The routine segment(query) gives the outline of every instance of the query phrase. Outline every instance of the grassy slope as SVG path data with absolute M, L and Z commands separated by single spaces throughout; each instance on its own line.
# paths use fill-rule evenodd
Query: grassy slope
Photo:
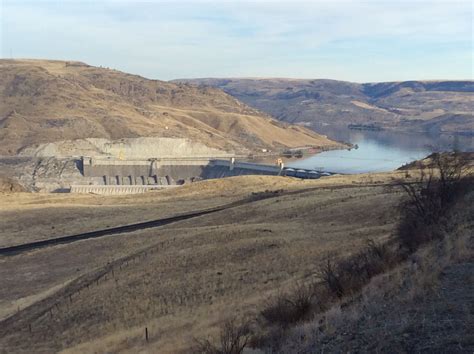
M 349 351 L 370 352 L 413 352 L 472 353 L 474 346 L 472 331 L 474 324 L 473 310 L 474 298 L 474 221 L 472 217 L 474 210 L 474 194 L 471 192 L 458 207 L 451 211 L 450 225 L 444 239 L 435 241 L 421 248 L 406 261 L 395 268 L 372 279 L 369 284 L 362 289 L 361 294 L 345 299 L 307 323 L 298 325 L 290 331 L 280 349 L 281 352 L 345 352 Z
M 59 246 L 1 259 L 1 276 L 3 283 L 0 308 L 3 316 L 31 303 L 8 321 L 0 324 L 0 347 L 6 350 L 27 350 L 34 344 L 36 348 L 47 351 L 71 348 L 76 352 L 97 350 L 136 351 L 140 348 L 149 350 L 174 351 L 187 348 L 193 336 L 212 334 L 227 316 L 253 314 L 269 296 L 297 280 L 312 277 L 316 263 L 330 253 L 343 256 L 360 248 L 368 238 L 384 239 L 388 237 L 396 220 L 392 211 L 400 196 L 381 186 L 366 185 L 368 182 L 391 181 L 394 175 L 381 174 L 374 176 L 338 176 L 317 181 L 299 181 L 275 177 L 241 177 L 218 181 L 208 181 L 180 189 L 175 196 L 162 192 L 136 197 L 108 198 L 81 196 L 69 201 L 62 196 L 21 196 L 16 204 L 12 204 L 10 211 L 19 215 L 35 210 L 40 214 L 30 213 L 30 225 L 52 213 L 50 206 L 64 207 L 68 204 L 76 218 L 84 220 L 92 228 L 102 224 L 104 218 L 114 214 L 118 204 L 131 213 L 120 222 L 137 221 L 148 218 L 157 205 L 173 198 L 181 209 L 194 208 L 199 200 L 201 207 L 246 196 L 252 191 L 270 189 L 301 190 L 301 194 L 287 194 L 158 229 L 147 230 L 115 238 L 111 237 Z M 34 233 L 46 235 L 51 229 L 52 219 L 42 225 L 30 226 Z M 67 230 L 68 219 L 60 213 L 54 222 Z M 96 282 L 103 268 L 112 265 L 114 270 Z M 144 344 L 143 333 L 145 325 L 150 329 L 151 341 Z M 23 240 L 30 239 L 27 232 L 17 231 Z M 11 230 L 2 235 L 2 240 L 16 233 Z M 24 337 L 30 323 L 33 332 Z M 4 200 L 12 201 L 12 196 L 3 196 Z M 91 284 L 79 292 L 78 287 Z M 11 228 L 12 224 L 7 220 L 5 224 Z
M 109 139 L 130 138 L 143 136 L 184 137 L 219 149 L 240 150 L 273 147 L 314 145 L 319 146 L 333 145 L 333 142 L 322 136 L 300 127 L 289 127 L 246 105 L 217 89 L 209 88 L 199 88 L 149 79 L 109 69 L 99 68 L 76 62 L 33 60 L 10 60 L 2 59 L 0 63 L 0 137 L 1 143 L 0 154 L 14 154 L 24 146 L 64 140 L 83 138 L 105 138 Z

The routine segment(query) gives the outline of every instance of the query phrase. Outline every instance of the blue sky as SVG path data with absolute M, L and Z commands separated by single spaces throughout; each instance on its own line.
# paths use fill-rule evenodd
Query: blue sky
M 75 0 L 44 1 L 40 0 L 0 0 L 1 39 L 1 57 L 62 59 L 83 61 L 93 65 L 106 66 L 156 79 L 207 77 L 271 77 L 326 78 L 360 82 L 391 81 L 417 79 L 473 79 L 473 0 L 430 1 L 426 0 L 307 1 L 225 0 L 216 1 L 198 0 L 193 1 Z

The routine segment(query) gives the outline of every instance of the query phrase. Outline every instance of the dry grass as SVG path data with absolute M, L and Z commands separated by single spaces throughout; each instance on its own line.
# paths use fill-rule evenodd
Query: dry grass
M 405 262 L 396 268 L 373 278 L 357 297 L 348 299 L 335 305 L 325 312 L 318 315 L 311 321 L 293 328 L 279 348 L 280 352 L 345 352 L 355 350 L 363 352 L 445 352 L 470 353 L 474 348 L 471 331 L 474 324 L 474 319 L 472 315 L 473 289 L 474 252 L 472 234 L 472 227 L 462 226 L 446 239 L 427 245 L 419 250 Z
M 25 193 L 0 194 L 0 247 L 95 230 L 105 228 L 156 219 L 190 211 L 203 209 L 221 205 L 250 196 L 254 193 L 269 190 L 297 191 L 307 188 L 317 188 L 345 186 L 388 183 L 403 176 L 402 172 L 372 175 L 344 176 L 335 176 L 318 180 L 302 180 L 298 179 L 266 176 L 245 176 L 215 180 L 209 180 L 184 186 L 177 189 L 157 191 L 139 195 L 119 196 Z
M 111 351 L 124 352 L 148 351 L 175 352 L 189 348 L 194 338 L 218 335 L 219 325 L 231 317 L 243 318 L 250 315 L 255 316 L 269 297 L 290 289 L 295 282 L 313 279 L 315 275 L 315 260 L 324 260 L 328 255 L 345 256 L 363 248 L 369 238 L 384 240 L 388 238 L 396 222 L 393 210 L 401 195 L 376 184 L 391 181 L 394 176 L 387 173 L 375 176 L 338 176 L 317 181 L 303 181 L 272 177 L 249 177 L 207 182 L 178 190 L 176 195 L 160 194 L 107 199 L 100 197 L 78 196 L 74 203 L 85 203 L 90 210 L 109 208 L 109 216 L 115 209 L 111 205 L 131 203 L 129 210 L 133 210 L 136 218 L 143 217 L 145 210 L 162 201 L 204 206 L 216 201 L 229 200 L 260 190 L 300 190 L 299 194 L 286 194 L 157 229 L 58 246 L 1 259 L 0 273 L 4 286 L 1 291 L 1 308 L 12 308 L 23 299 L 69 281 L 69 285 L 24 309 L 0 326 L 0 346 L 6 350 L 28 351 L 31 346 L 48 351 L 66 349 L 71 352 Z M 39 208 L 41 197 L 53 205 L 68 205 L 68 200 L 49 196 L 23 197 L 16 205 L 18 213 Z M 99 225 L 106 212 L 90 219 L 91 225 Z M 144 327 L 150 330 L 150 342 L 144 342 Z M 55 337 L 44 335 L 53 332 Z
M 4 177 L 0 175 L 0 194 L 3 193 L 14 193 L 25 192 L 25 188 L 19 184 L 19 183 L 12 179 L 7 177 Z
M 374 351 L 379 352 L 396 351 L 471 352 L 474 347 L 470 330 L 474 324 L 472 314 L 473 289 L 472 274 L 474 257 L 473 218 L 474 195 L 472 180 L 468 175 L 446 174 L 447 168 L 439 168 L 439 181 L 424 182 L 419 184 L 420 192 L 408 189 L 409 200 L 403 203 L 408 212 L 402 213 L 400 223 L 404 224 L 411 209 L 422 205 L 418 210 L 424 213 L 439 212 L 439 217 L 427 220 L 422 218 L 427 214 L 421 214 L 418 218 L 426 222 L 423 228 L 411 229 L 409 236 L 406 229 L 397 229 L 397 237 L 391 240 L 394 245 L 390 248 L 370 244 L 367 250 L 333 262 L 328 260 L 321 269 L 321 279 L 332 297 L 323 296 L 324 305 L 316 312 L 312 301 L 306 308 L 305 318 L 316 317 L 308 324 L 294 328 L 288 339 L 281 334 L 281 327 L 267 333 L 260 340 L 260 347 L 272 348 L 276 347 L 283 352 L 304 352 L 325 351 L 333 352 L 360 351 Z M 414 238 L 416 247 L 406 248 L 406 237 Z M 432 198 L 421 204 L 418 197 Z M 443 198 L 448 198 L 431 204 L 432 199 Z M 420 238 L 420 233 L 426 233 L 429 237 Z M 319 283 L 311 287 L 316 290 Z M 316 297 L 320 292 L 313 290 Z
M 297 180 L 292 181 L 282 178 L 260 177 L 250 176 L 241 178 L 238 183 L 233 183 L 233 179 L 203 181 L 196 184 L 187 185 L 174 190 L 165 190 L 136 195 L 122 196 L 81 195 L 67 194 L 38 194 L 26 193 L 0 194 L 0 245 L 4 246 L 53 237 L 82 232 L 143 221 L 156 219 L 190 211 L 208 208 L 224 204 L 247 197 L 254 191 L 261 191 L 271 188 L 283 188 L 289 186 L 296 188 L 306 185 Z
M 339 146 L 341 145 L 305 128 L 285 125 L 238 101 L 220 90 L 146 79 L 114 70 L 89 66 L 84 64 L 59 61 L 33 60 L 4 60 L 0 61 L 0 93 L 0 116 L 2 120 L 0 155 L 13 155 L 24 146 L 85 138 L 98 138 L 115 139 L 147 136 L 187 138 L 221 150 L 255 150 L 263 147 L 302 146 Z

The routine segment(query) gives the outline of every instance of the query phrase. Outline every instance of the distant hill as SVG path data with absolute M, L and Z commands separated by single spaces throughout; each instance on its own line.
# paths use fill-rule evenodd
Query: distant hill
M 124 138 L 147 137 L 168 137 L 185 138 L 213 148 L 229 151 L 249 151 L 262 148 L 293 147 L 306 145 L 315 146 L 336 145 L 332 141 L 305 128 L 278 122 L 266 114 L 250 107 L 218 89 L 152 80 L 105 68 L 94 67 L 80 62 L 34 60 L 12 60 L 2 59 L 0 65 L 0 155 L 14 155 L 26 147 L 54 142 L 88 138 L 103 138 L 113 140 Z
M 203 86 L 210 86 L 219 88 L 245 103 L 253 107 L 266 112 L 282 121 L 299 124 L 316 129 L 320 126 L 330 124 L 347 126 L 351 124 L 363 127 L 379 126 L 385 129 L 412 131 L 456 133 L 474 135 L 474 81 L 414 81 L 356 84 L 349 82 L 329 80 L 276 79 L 207 79 L 175 80 Z

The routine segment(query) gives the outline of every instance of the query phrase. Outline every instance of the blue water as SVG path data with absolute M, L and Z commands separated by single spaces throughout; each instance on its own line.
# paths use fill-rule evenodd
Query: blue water
M 328 131 L 324 133 L 332 138 L 358 145 L 358 149 L 327 151 L 305 159 L 291 162 L 287 161 L 286 166 L 294 168 L 321 169 L 328 172 L 345 173 L 358 173 L 390 171 L 412 161 L 425 157 L 434 151 L 447 150 L 455 147 L 465 151 L 474 151 L 473 137 L 433 136 L 419 134 L 415 135 L 398 133 L 353 131 L 346 129 L 335 132 Z
M 414 160 L 422 158 L 430 153 L 428 149 L 410 150 L 406 150 L 385 146 L 373 141 L 358 142 L 360 148 L 349 151 L 345 150 L 339 150 L 324 152 L 306 159 L 286 164 L 290 167 L 301 168 L 311 168 L 340 173 L 354 173 L 375 172 L 388 171 L 393 170 L 404 164 Z

